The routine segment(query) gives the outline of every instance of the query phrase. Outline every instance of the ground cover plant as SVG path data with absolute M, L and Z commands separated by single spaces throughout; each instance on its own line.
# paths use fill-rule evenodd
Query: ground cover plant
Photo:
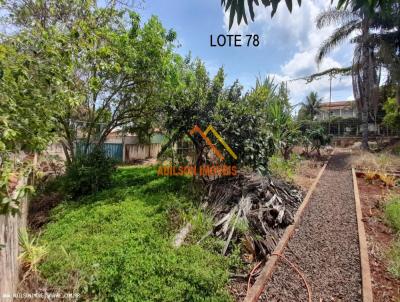
M 189 221 L 195 226 L 191 236 L 200 236 L 202 232 L 201 228 L 207 220 L 206 216 L 197 212 L 193 203 L 193 197 L 189 197 L 190 180 L 186 178 L 158 178 L 154 167 L 138 167 L 134 168 L 120 168 L 114 176 L 114 184 L 112 188 L 83 198 L 76 202 L 63 203 L 53 211 L 52 222 L 45 227 L 40 242 L 48 247 L 48 254 L 39 267 L 40 273 L 51 286 L 65 290 L 74 290 L 79 292 L 83 298 L 96 301 L 108 300 L 121 301 L 229 301 L 229 296 L 224 288 L 228 280 L 228 269 L 229 261 L 201 245 L 185 245 L 175 250 L 171 244 L 172 236 L 181 225 Z M 198 237 L 190 240 L 196 242 Z
M 397 238 L 389 252 L 389 270 L 395 277 L 400 278 L 400 195 L 395 195 L 390 197 L 385 207 L 385 217 L 390 226 L 394 229 L 397 233 L 398 238 Z

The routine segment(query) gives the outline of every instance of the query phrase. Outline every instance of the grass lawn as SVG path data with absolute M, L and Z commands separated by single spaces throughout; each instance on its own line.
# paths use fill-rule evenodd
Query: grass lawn
M 49 252 L 45 260 L 39 267 L 41 275 L 53 286 L 69 292 L 77 288 L 85 300 L 95 301 L 231 301 L 227 289 L 229 260 L 202 246 L 193 243 L 178 249 L 171 248 L 171 240 L 177 230 L 186 221 L 193 221 L 195 226 L 193 237 L 203 232 L 212 221 L 197 211 L 188 190 L 190 179 L 181 178 L 157 177 L 155 167 L 136 167 L 134 168 L 120 168 L 115 175 L 115 186 L 110 189 L 74 202 L 63 203 L 53 211 L 52 222 L 47 225 L 41 236 L 41 242 L 48 247 Z

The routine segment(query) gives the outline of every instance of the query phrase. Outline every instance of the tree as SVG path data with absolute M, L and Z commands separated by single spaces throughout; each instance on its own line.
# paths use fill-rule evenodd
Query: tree
M 385 116 L 383 120 L 384 124 L 394 130 L 399 130 L 400 128 L 400 105 L 396 102 L 394 98 L 388 98 L 384 105 Z
M 68 162 L 72 161 L 75 153 L 75 143 L 79 139 L 84 152 L 88 151 L 91 145 L 103 143 L 108 134 L 116 128 L 127 126 L 133 130 L 141 131 L 157 117 L 152 113 L 161 101 L 164 90 L 164 83 L 169 76 L 169 67 L 173 54 L 173 41 L 176 35 L 173 31 L 166 31 L 156 17 L 150 18 L 147 23 L 140 25 L 140 16 L 124 7 L 120 8 L 118 2 L 114 1 L 99 3 L 95 0 L 76 1 L 34 0 L 8 0 L 5 5 L 10 21 L 20 30 L 39 33 L 42 37 L 52 38 L 51 32 L 56 30 L 66 38 L 62 47 L 52 49 L 63 54 L 67 48 L 69 59 L 72 63 L 62 83 L 74 83 L 74 91 L 81 101 L 78 105 L 65 102 L 65 106 L 59 106 L 61 114 L 54 117 L 58 122 L 58 129 Z
M 370 27 L 372 22 L 368 14 L 362 10 L 355 11 L 339 10 L 329 10 L 321 14 L 317 19 L 317 27 L 321 28 L 329 25 L 335 23 L 340 25 L 327 40 L 323 42 L 317 54 L 317 62 L 320 63 L 325 56 L 334 48 L 347 39 L 354 33 L 359 33 L 352 41 L 356 43 L 354 53 L 352 69 L 353 87 L 354 94 L 359 111 L 361 113 L 362 127 L 362 147 L 368 150 L 368 122 L 370 110 L 373 107 L 377 108 L 377 103 L 378 99 L 377 94 L 379 87 L 378 67 L 374 45 L 372 45 L 370 38 Z
M 189 132 L 196 124 L 204 131 L 210 124 L 214 127 L 237 155 L 236 159 L 224 152 L 224 163 L 247 166 L 262 173 L 267 173 L 268 158 L 274 153 L 274 146 L 271 132 L 266 121 L 266 105 L 273 95 L 268 86 L 258 80 L 255 90 L 242 97 L 242 87 L 238 81 L 226 89 L 224 85 L 225 75 L 222 67 L 211 81 L 203 63 L 199 60 L 192 61 L 188 58 L 177 60 L 175 67 L 177 76 L 175 84 L 167 101 L 161 109 L 165 120 L 165 127 L 169 136 L 169 141 L 163 148 L 162 153 L 175 143 L 187 135 L 193 143 L 196 151 L 195 165 L 199 166 L 209 160 L 209 149 L 203 138 L 198 135 L 191 136 Z M 217 140 L 211 138 L 212 142 L 216 144 L 217 148 L 223 152 L 224 148 Z
M 124 19 L 127 15 L 122 11 L 115 11 L 111 9 L 101 9 L 94 11 L 93 15 L 82 21 L 72 28 L 72 34 L 78 36 L 76 44 L 79 48 L 75 72 L 84 100 L 79 109 L 80 119 L 75 121 L 76 110 L 72 108 L 69 119 L 60 119 L 67 148 L 71 157 L 74 153 L 73 146 L 77 138 L 73 128 L 78 125 L 80 137 L 86 152 L 91 144 L 102 144 L 110 132 L 116 128 L 125 126 L 138 131 L 148 126 L 150 120 L 156 118 L 154 112 L 162 100 L 162 95 L 168 74 L 168 70 L 172 57 L 173 41 L 175 37 L 174 32 L 167 32 L 156 17 L 152 17 L 148 22 L 141 27 L 139 16 L 132 12 L 128 12 L 129 26 L 125 25 Z
M 378 49 L 378 63 L 388 70 L 389 74 L 387 83 L 392 84 L 395 88 L 397 102 L 400 106 L 400 29 L 400 0 L 388 0 L 390 1 L 385 1 L 380 10 L 379 10 L 373 15 L 374 21 L 373 27 L 374 31 L 371 38 L 371 42 L 375 44 Z
M 67 42 L 65 37 L 56 30 L 52 30 L 49 34 L 44 36 L 37 32 L 22 31 L 10 37 L 2 37 L 0 44 L 0 177 L 0 214 L 15 214 L 19 212 L 19 204 L 23 196 L 31 190 L 31 186 L 19 186 L 15 187 L 19 177 L 29 172 L 29 163 L 21 161 L 19 157 L 20 151 L 28 152 L 40 151 L 46 148 L 48 144 L 57 134 L 57 125 L 56 116 L 63 114 L 64 104 L 73 104 L 79 102 L 79 97 L 75 93 L 72 83 L 68 80 L 71 73 L 71 62 L 69 54 L 69 49 L 65 47 Z M 62 48 L 63 52 L 55 51 Z
M 271 141 L 274 145 L 274 149 L 281 153 L 284 159 L 289 159 L 291 152 L 297 141 L 298 135 L 298 128 L 292 116 L 292 108 L 289 101 L 289 94 L 285 83 L 276 84 L 273 78 L 267 77 L 265 80 L 257 79 L 256 84 L 254 89 L 252 89 L 248 96 L 250 103 L 255 104 L 259 111 L 264 121 L 264 126 L 271 134 Z
M 320 107 L 323 99 L 319 97 L 317 92 L 310 92 L 308 96 L 306 96 L 306 101 L 301 103 L 301 109 L 305 114 L 305 118 L 313 120 L 314 118 L 319 112 Z
M 13 37 L 3 37 L 0 46 L 1 71 L 0 84 L 0 127 L 1 131 L 0 142 L 0 151 L 15 152 L 22 150 L 27 151 L 43 150 L 56 134 L 57 124 L 55 116 L 63 114 L 63 109 L 65 104 L 73 105 L 79 102 L 79 97 L 76 93 L 70 80 L 72 63 L 70 56 L 70 50 L 65 46 L 68 42 L 66 37 L 55 30 L 51 30 L 46 36 L 36 32 L 23 31 Z

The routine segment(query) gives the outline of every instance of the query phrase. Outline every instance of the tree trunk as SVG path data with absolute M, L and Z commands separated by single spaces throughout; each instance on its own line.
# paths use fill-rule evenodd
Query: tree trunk
M 368 101 L 364 101 L 363 103 L 361 115 L 362 125 L 361 124 L 362 132 L 362 142 L 361 147 L 363 150 L 367 150 L 369 149 L 368 140 Z

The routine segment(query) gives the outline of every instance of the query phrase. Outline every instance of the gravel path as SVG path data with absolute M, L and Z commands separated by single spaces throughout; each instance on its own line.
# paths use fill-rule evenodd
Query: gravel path
M 354 302 L 361 301 L 361 280 L 359 250 L 355 205 L 351 170 L 348 161 L 348 154 L 336 154 L 331 159 L 311 198 L 310 203 L 304 213 L 299 226 L 285 251 L 284 255 L 302 271 L 312 290 L 313 301 L 319 302 L 332 301 L 348 301 Z M 260 296 L 260 301 L 277 302 L 308 301 L 307 291 L 301 278 L 292 268 L 280 260 L 278 265 L 269 282 L 264 293 Z

